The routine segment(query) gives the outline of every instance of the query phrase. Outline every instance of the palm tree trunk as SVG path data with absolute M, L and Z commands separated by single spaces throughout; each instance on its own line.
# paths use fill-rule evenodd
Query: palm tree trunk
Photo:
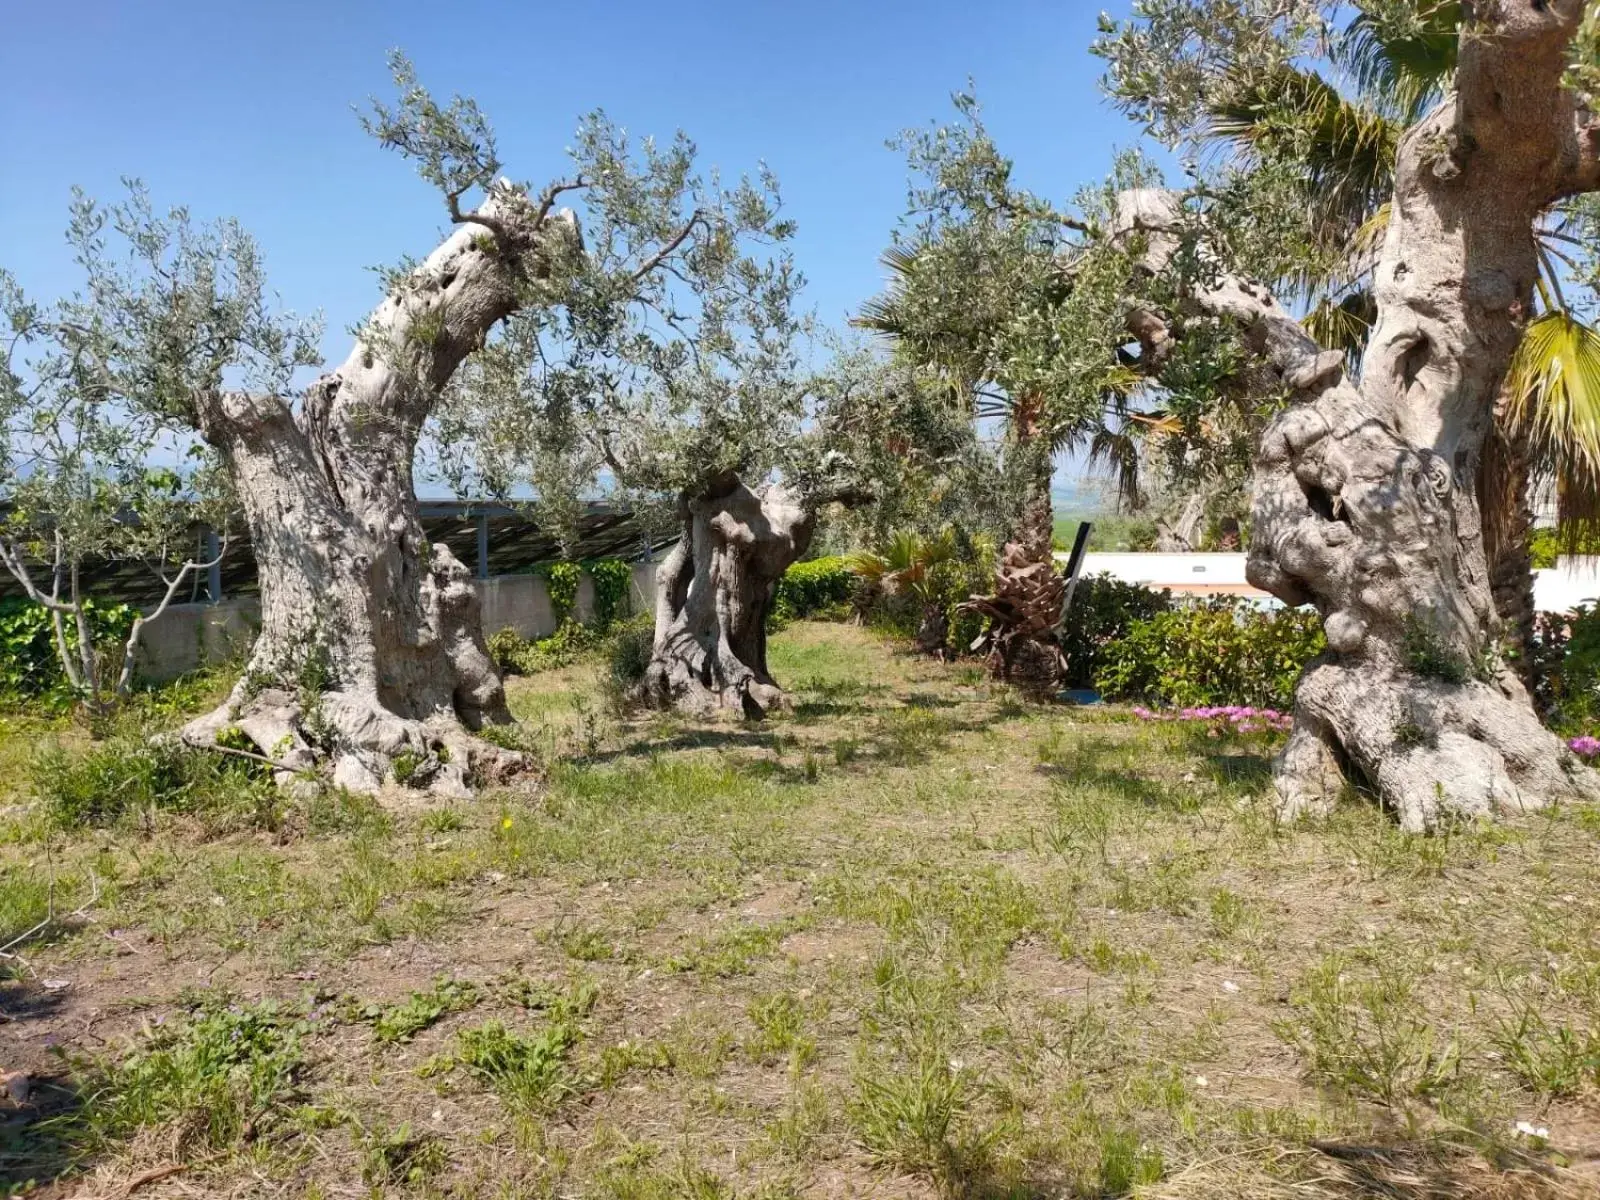
M 1014 452 L 1018 454 L 1026 474 L 1024 498 L 1015 540 L 1022 545 L 1030 562 L 1051 562 L 1054 528 L 1053 507 L 1051 493 L 1053 462 L 1043 430 L 1043 396 L 1027 396 L 1016 402 L 1012 412 L 1011 431 Z
M 1533 690 L 1531 649 L 1535 617 L 1532 565 L 1528 544 L 1534 521 L 1529 498 L 1530 466 L 1525 435 L 1509 433 L 1497 410 L 1497 421 L 1485 441 L 1480 461 L 1478 481 L 1485 558 L 1495 610 L 1500 622 L 1500 641 L 1505 660 L 1532 694 Z M 1502 394 L 1496 410 L 1504 409 L 1506 398 Z

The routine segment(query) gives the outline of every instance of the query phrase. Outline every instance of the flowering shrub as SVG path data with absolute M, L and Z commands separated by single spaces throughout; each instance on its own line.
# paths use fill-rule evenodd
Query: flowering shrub
M 1583 759 L 1592 761 L 1600 756 L 1600 739 L 1593 736 L 1585 735 L 1570 739 L 1568 743 L 1569 749 Z
M 1140 720 L 1208 724 L 1214 731 L 1244 734 L 1271 732 L 1286 732 L 1292 727 L 1292 716 L 1274 709 L 1230 705 L 1190 707 L 1174 711 L 1158 712 L 1136 705 L 1131 712 Z M 1600 753 L 1600 742 L 1596 742 L 1596 751 Z
M 1552 728 L 1567 735 L 1586 734 L 1600 725 L 1600 611 L 1592 604 L 1581 604 L 1568 614 L 1540 613 L 1530 651 L 1536 705 Z

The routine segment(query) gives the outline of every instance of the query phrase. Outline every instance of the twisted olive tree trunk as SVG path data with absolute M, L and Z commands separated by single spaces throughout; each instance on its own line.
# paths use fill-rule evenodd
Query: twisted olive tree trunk
M 767 667 L 766 624 L 780 576 L 808 549 L 815 528 L 816 510 L 776 483 L 754 492 L 734 472 L 723 472 L 698 491 L 679 498 L 684 535 L 657 571 L 656 618 L 653 651 L 638 697 L 647 703 L 699 715 L 729 709 L 757 719 L 785 699 Z
M 1306 671 L 1297 691 L 1294 731 L 1277 765 L 1283 814 L 1326 811 L 1349 777 L 1364 781 L 1397 810 L 1403 827 L 1419 831 L 1447 817 L 1524 812 L 1562 799 L 1600 796 L 1600 780 L 1539 724 L 1524 686 L 1496 655 L 1497 619 L 1476 488 L 1499 392 L 1523 322 L 1537 267 L 1532 222 L 1554 200 L 1597 187 L 1595 127 L 1561 84 L 1567 52 L 1583 14 L 1581 0 L 1503 0 L 1477 10 L 1462 37 L 1455 92 L 1403 136 L 1399 149 L 1391 222 L 1374 276 L 1378 312 L 1359 388 L 1343 378 L 1338 355 L 1323 352 L 1267 295 L 1236 283 L 1221 284 L 1212 302 L 1249 323 L 1297 401 L 1266 430 L 1258 455 L 1249 579 L 1291 604 L 1313 602 L 1323 614 L 1330 651 Z
M 519 307 L 528 279 L 542 271 L 554 239 L 574 239 L 575 223 L 505 187 L 395 288 L 375 312 L 343 365 L 314 382 L 297 414 L 281 396 L 225 391 L 198 398 L 199 432 L 224 455 L 250 531 L 259 570 L 263 623 L 245 675 L 222 708 L 184 728 L 188 743 L 212 747 L 223 730 L 238 729 L 266 757 L 288 773 L 331 763 L 333 781 L 357 790 L 373 791 L 391 774 L 440 794 L 465 795 L 477 778 L 511 768 L 516 760 L 470 733 L 509 720 L 500 678 L 486 650 L 475 589 L 468 572 L 444 545 L 427 543 L 413 490 L 412 464 L 420 430 L 454 371 L 499 321 Z
M 1400 140 L 1390 225 L 1374 274 L 1377 315 L 1358 386 L 1344 377 L 1342 354 L 1320 348 L 1262 287 L 1228 276 L 1192 298 L 1201 308 L 1239 321 L 1293 403 L 1265 430 L 1257 457 L 1248 579 L 1291 605 L 1314 604 L 1323 616 L 1329 651 L 1308 667 L 1297 689 L 1294 728 L 1275 770 L 1284 817 L 1329 810 L 1349 780 L 1367 785 L 1396 810 L 1403 828 L 1422 831 L 1449 817 L 1523 812 L 1565 799 L 1600 797 L 1600 779 L 1538 722 L 1525 687 L 1497 654 L 1499 632 L 1478 489 L 1500 390 L 1524 320 L 1537 269 L 1532 222 L 1551 202 L 1600 187 L 1597 127 L 1562 84 L 1568 50 L 1584 12 L 1581 0 L 1504 0 L 1481 11 L 1463 34 L 1455 91 Z M 1172 194 L 1147 191 L 1122 196 L 1120 225 L 1145 232 L 1152 261 L 1171 259 L 1181 220 Z

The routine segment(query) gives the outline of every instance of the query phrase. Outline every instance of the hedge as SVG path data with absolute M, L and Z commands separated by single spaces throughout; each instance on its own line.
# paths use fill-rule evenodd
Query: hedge
M 772 611 L 773 619 L 779 622 L 809 617 L 836 618 L 847 614 L 855 588 L 856 578 L 844 556 L 830 556 L 799 562 L 790 566 L 779 581 Z

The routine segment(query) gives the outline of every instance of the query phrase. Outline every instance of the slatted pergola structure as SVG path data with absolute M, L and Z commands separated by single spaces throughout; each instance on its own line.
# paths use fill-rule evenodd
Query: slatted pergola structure
M 440 499 L 418 501 L 423 525 L 431 542 L 444 542 L 461 561 L 474 567 L 478 578 L 529 573 L 540 564 L 563 559 L 563 545 L 556 531 L 538 526 L 525 505 L 487 501 Z M 631 561 L 648 559 L 677 540 L 679 533 L 674 523 L 652 523 L 631 510 L 599 501 L 587 503 L 578 523 L 574 559 L 620 558 Z M 225 557 L 208 572 L 197 573 L 185 594 L 175 597 L 175 602 L 219 602 L 222 598 L 258 592 L 257 566 L 247 534 L 232 539 Z M 140 606 L 157 602 L 165 590 L 155 572 L 143 563 L 126 561 L 89 561 L 81 572 L 88 593 Z M 194 528 L 196 555 L 203 561 L 215 557 L 220 547 L 213 532 L 198 524 Z M 22 596 L 23 590 L 7 571 L 0 570 L 0 596 Z M 48 587 L 48 571 L 41 566 L 34 582 Z

